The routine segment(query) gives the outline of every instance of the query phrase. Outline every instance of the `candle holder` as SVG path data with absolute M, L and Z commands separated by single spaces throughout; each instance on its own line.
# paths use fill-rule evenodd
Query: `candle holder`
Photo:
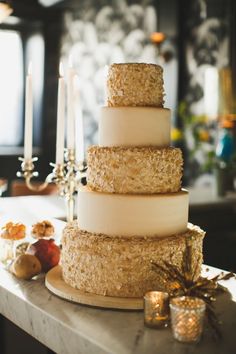
M 165 292 L 157 291 L 151 291 L 147 293 L 146 293 L 144 297 L 144 322 L 147 327 L 156 328 L 163 328 L 167 327 L 169 319 L 169 294 Z
M 192 343 L 199 341 L 203 330 L 203 323 L 204 315 L 206 307 L 205 303 L 202 299 L 195 297 L 182 296 L 171 299 L 170 305 L 171 315 L 171 321 L 174 338 L 181 342 Z
M 34 171 L 35 165 L 34 167 L 34 162 L 38 160 L 37 156 L 32 158 L 33 159 L 27 159 L 20 157 L 17 160 L 22 161 L 21 166 L 21 171 L 17 171 L 17 177 L 22 177 L 25 179 L 26 185 L 30 190 L 37 192 L 43 191 L 48 185 L 48 184 L 53 182 L 60 186 L 61 186 L 62 183 L 64 179 L 64 165 L 60 164 L 56 164 L 50 163 L 50 165 L 54 167 L 53 171 L 46 178 L 45 182 L 44 182 L 40 185 L 35 185 L 31 183 L 32 178 L 34 177 L 38 177 L 39 173 L 36 171 Z
M 21 171 L 17 171 L 17 177 L 23 177 L 25 180 L 27 186 L 30 190 L 38 192 L 43 191 L 47 187 L 49 183 L 54 183 L 58 186 L 59 192 L 61 196 L 65 197 L 67 208 L 67 222 L 73 221 L 74 215 L 75 204 L 74 195 L 78 188 L 81 182 L 82 178 L 86 176 L 86 168 L 84 165 L 83 161 L 77 163 L 75 156 L 75 149 L 65 149 L 65 162 L 62 164 L 49 163 L 53 167 L 53 171 L 48 175 L 43 183 L 39 185 L 35 186 L 31 181 L 33 177 L 38 177 L 38 172 L 33 170 L 35 169 L 34 162 L 38 160 L 38 158 L 34 157 L 31 159 L 26 159 L 21 157 L 17 158 L 22 161 L 21 166 Z
M 65 196 L 67 204 L 67 221 L 69 222 L 73 221 L 75 205 L 75 201 L 74 196 L 75 192 L 77 191 L 82 179 L 82 178 L 86 177 L 86 168 L 83 161 L 77 162 L 76 163 L 75 149 L 65 149 L 65 154 L 66 168 L 64 182 L 64 186 L 60 193 L 63 196 Z
M 0 262 L 7 264 L 11 262 L 15 257 L 16 251 L 16 241 L 14 240 L 8 239 L 4 239 L 0 238 Z

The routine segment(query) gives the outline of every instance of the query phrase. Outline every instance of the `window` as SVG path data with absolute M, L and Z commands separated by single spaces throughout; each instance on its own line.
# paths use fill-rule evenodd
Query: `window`
M 17 31 L 5 30 L 0 30 L 0 123 L 1 121 L 0 130 L 0 146 L 16 146 L 22 144 L 23 114 L 23 102 L 22 98 L 23 92 L 23 51 L 21 38 Z

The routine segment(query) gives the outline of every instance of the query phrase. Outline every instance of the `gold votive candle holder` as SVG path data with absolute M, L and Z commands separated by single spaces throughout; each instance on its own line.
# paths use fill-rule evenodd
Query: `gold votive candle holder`
M 144 299 L 144 322 L 147 327 L 156 328 L 163 328 L 167 327 L 169 319 L 169 294 L 165 292 L 157 291 L 150 291 L 145 294 Z
M 205 311 L 206 307 L 205 303 L 202 299 L 195 297 L 183 296 L 181 297 L 172 298 L 170 302 L 171 320 L 172 329 L 174 338 L 181 342 L 191 343 L 196 342 L 200 340 L 203 329 L 203 324 Z

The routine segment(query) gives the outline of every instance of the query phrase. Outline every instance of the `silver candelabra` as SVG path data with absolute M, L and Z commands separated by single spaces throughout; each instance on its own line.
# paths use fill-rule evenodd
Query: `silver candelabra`
M 43 190 L 47 187 L 49 183 L 54 183 L 58 186 L 59 192 L 61 196 L 65 197 L 67 208 L 67 222 L 71 222 L 74 218 L 75 204 L 75 193 L 81 183 L 82 178 L 86 176 L 86 168 L 83 161 L 77 163 L 75 156 L 75 149 L 65 149 L 64 160 L 64 164 L 49 163 L 53 168 L 52 172 L 48 175 L 43 183 L 37 186 L 31 183 L 32 177 L 38 177 L 38 172 L 33 170 L 35 169 L 34 162 L 38 160 L 38 158 L 34 157 L 30 159 L 26 159 L 21 157 L 17 158 L 21 161 L 21 171 L 17 171 L 17 177 L 23 177 L 25 181 L 28 188 L 33 191 L 39 192 Z

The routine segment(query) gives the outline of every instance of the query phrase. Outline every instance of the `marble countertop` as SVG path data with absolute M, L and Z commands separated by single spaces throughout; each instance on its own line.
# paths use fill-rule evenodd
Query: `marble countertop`
M 64 198 L 54 195 L 52 196 L 48 195 L 46 196 L 28 196 L 8 197 L 4 197 L 0 198 L 0 213 L 1 221 L 3 218 L 8 219 L 13 218 L 19 220 L 28 218 L 29 220 L 33 222 L 39 218 L 64 218 L 66 214 L 66 206 Z
M 232 300 L 227 294 L 217 300 L 216 307 L 222 321 L 222 330 L 223 338 L 218 343 L 213 340 L 209 331 L 205 331 L 202 340 L 196 345 L 181 344 L 174 340 L 170 328 L 163 330 L 150 329 L 143 326 L 143 313 L 136 311 L 127 311 L 109 310 L 89 307 L 68 302 L 53 295 L 44 287 L 44 277 L 33 281 L 22 281 L 15 278 L 4 269 L 0 269 L 0 313 L 35 338 L 57 353 L 62 354 L 98 354 L 102 353 L 123 354 L 167 354 L 171 353 L 180 354 L 220 354 L 224 353 L 231 354 L 235 353 L 236 343 L 235 331 L 236 321 L 236 282 L 233 278 L 225 283 L 233 295 Z M 218 273 L 218 270 L 212 268 L 208 274 Z
M 227 205 L 231 205 L 236 206 L 236 193 L 234 192 L 227 192 L 225 196 L 218 196 L 213 188 L 207 187 L 195 187 L 193 188 L 191 187 L 186 189 L 189 191 L 189 196 L 190 208 L 208 208 L 213 206 L 215 207 L 219 207 Z
M 48 218 L 52 217 L 54 218 L 65 219 L 66 213 L 66 204 L 64 198 L 57 196 L 49 196 L 31 196 L 9 197 L 4 197 L 0 198 L 0 211 L 1 221 L 3 217 L 8 218 L 13 217 L 17 219 L 28 217 L 28 219 L 37 220 L 40 214 L 40 218 Z M 215 206 L 234 205 L 236 206 L 236 192 L 230 192 L 224 197 L 217 196 L 212 188 L 203 187 L 197 187 L 195 188 L 186 188 L 189 192 L 190 208 L 209 207 Z

